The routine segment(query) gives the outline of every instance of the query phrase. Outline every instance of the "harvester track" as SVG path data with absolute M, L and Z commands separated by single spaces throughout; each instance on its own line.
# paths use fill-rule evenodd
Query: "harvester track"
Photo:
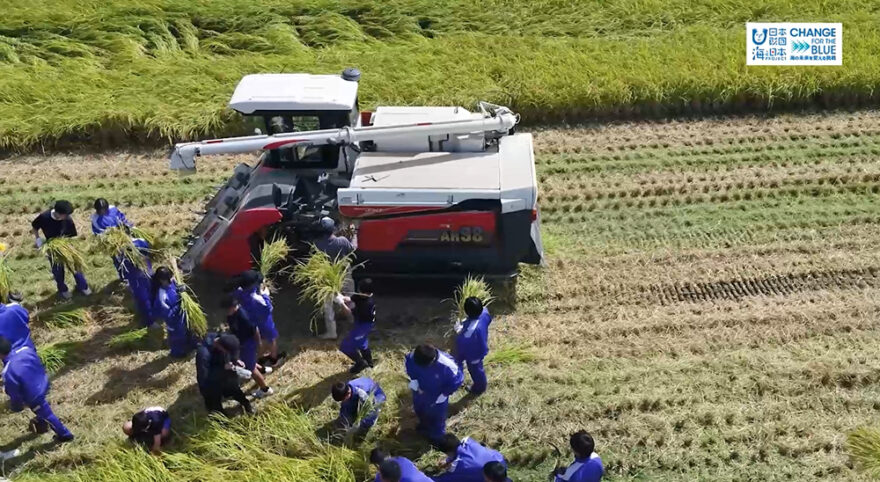
M 880 267 L 867 267 L 862 269 L 844 270 L 812 271 L 805 273 L 777 275 L 698 283 L 676 283 L 672 285 L 662 284 L 651 285 L 649 289 L 652 295 L 662 306 L 686 302 L 700 303 L 724 300 L 738 301 L 748 297 L 763 296 L 784 296 L 802 292 L 829 289 L 856 289 L 880 287 Z

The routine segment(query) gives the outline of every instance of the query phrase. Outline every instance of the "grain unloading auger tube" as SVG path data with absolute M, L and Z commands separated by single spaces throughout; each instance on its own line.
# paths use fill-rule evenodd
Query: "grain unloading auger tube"
M 195 158 L 200 156 L 243 153 L 295 147 L 302 145 L 336 145 L 340 146 L 351 145 L 370 141 L 375 142 L 407 136 L 425 136 L 467 134 L 482 132 L 505 135 L 518 123 L 519 117 L 508 108 L 481 102 L 480 106 L 487 115 L 480 119 L 457 120 L 436 122 L 426 122 L 395 126 L 344 127 L 337 129 L 331 129 L 285 133 L 272 135 L 261 135 L 227 138 L 176 144 L 170 156 L 170 168 L 176 170 L 196 170 Z

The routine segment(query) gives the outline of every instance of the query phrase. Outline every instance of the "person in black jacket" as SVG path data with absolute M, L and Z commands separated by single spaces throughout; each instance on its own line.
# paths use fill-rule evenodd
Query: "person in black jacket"
M 74 209 L 70 201 L 60 200 L 55 203 L 53 208 L 45 211 L 38 215 L 32 222 L 33 233 L 35 237 L 35 248 L 40 249 L 44 243 L 54 238 L 63 237 L 77 237 L 76 227 L 71 217 Z M 59 295 L 66 300 L 72 297 L 65 282 L 65 269 L 63 265 L 51 263 L 51 270 L 56 283 Z M 77 292 L 90 296 L 91 292 L 86 279 L 82 273 L 78 272 L 74 274 Z M 40 237 L 41 230 L 45 240 Z
M 238 371 L 246 372 L 238 356 L 240 344 L 237 337 L 230 334 L 218 335 L 214 333 L 209 333 L 202 344 L 197 348 L 196 362 L 198 387 L 204 399 L 206 408 L 210 412 L 223 412 L 222 402 L 224 398 L 231 398 L 239 402 L 247 413 L 253 413 L 253 409 L 239 385 Z

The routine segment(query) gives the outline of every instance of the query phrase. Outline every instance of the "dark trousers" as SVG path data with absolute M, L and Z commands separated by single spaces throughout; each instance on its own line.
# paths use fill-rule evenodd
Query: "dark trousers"
M 53 277 L 56 283 L 57 291 L 60 293 L 65 293 L 68 291 L 68 287 L 65 282 L 65 267 L 61 264 L 51 264 L 50 261 Z M 76 290 L 82 292 L 89 288 L 86 279 L 82 273 L 74 273 L 74 277 L 76 284 Z
M 206 408 L 209 413 L 214 412 L 218 412 L 223 413 L 222 403 L 224 398 L 230 398 L 240 403 L 246 411 L 251 411 L 251 404 L 242 391 L 239 385 L 235 382 L 228 382 L 208 387 L 202 389 L 202 394 L 204 399 Z

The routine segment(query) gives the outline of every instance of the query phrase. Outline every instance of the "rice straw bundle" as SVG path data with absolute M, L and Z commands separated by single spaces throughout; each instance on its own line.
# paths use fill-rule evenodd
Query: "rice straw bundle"
M 64 237 L 57 237 L 49 240 L 42 246 L 41 252 L 50 259 L 50 263 L 63 265 L 68 270 L 75 273 L 82 273 L 85 269 L 85 262 L 84 258 L 71 239 Z
M 290 249 L 284 238 L 274 238 L 271 242 L 267 241 L 263 243 L 259 264 L 260 271 L 265 281 L 265 285 L 272 291 L 274 288 L 268 276 L 275 271 L 279 265 L 287 260 Z M 282 268 L 281 272 L 285 271 Z
M 185 289 L 187 287 L 183 273 L 179 269 L 176 258 L 166 254 L 166 261 L 172 271 L 174 280 L 179 289 L 180 303 L 180 307 L 184 315 L 188 330 L 193 334 L 199 337 L 203 337 L 207 332 L 207 316 L 195 297 L 195 296 Z
M 301 287 L 300 300 L 314 305 L 316 309 L 312 317 L 312 330 L 316 330 L 316 322 L 321 312 L 321 308 L 326 301 L 334 297 L 342 291 L 346 275 L 351 265 L 351 255 L 333 260 L 325 253 L 317 249 L 313 246 L 309 258 L 305 261 L 299 261 L 293 271 L 293 281 Z
M 112 227 L 105 230 L 98 238 L 98 245 L 101 251 L 107 255 L 115 257 L 119 256 L 139 270 L 145 272 L 147 271 L 147 262 L 140 250 L 134 243 L 132 237 L 121 227 Z
M 488 284 L 482 276 L 476 277 L 469 274 L 464 281 L 455 291 L 453 299 L 456 310 L 454 314 L 456 322 L 465 318 L 464 304 L 467 299 L 471 297 L 475 297 L 481 300 L 484 306 L 490 305 L 495 299 Z
M 130 232 L 132 238 L 139 238 L 144 240 L 150 245 L 151 251 L 160 251 L 166 248 L 166 246 L 162 239 L 151 232 L 138 227 L 131 227 Z

